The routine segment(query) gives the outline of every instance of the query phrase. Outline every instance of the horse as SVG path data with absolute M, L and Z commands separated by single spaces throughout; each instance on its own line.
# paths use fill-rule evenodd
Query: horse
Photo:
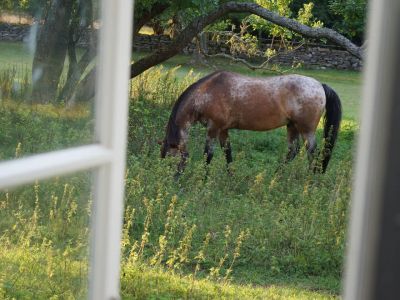
M 187 149 L 188 133 L 190 126 L 197 122 L 202 123 L 207 129 L 204 153 L 206 157 L 206 163 L 210 164 L 214 151 L 213 142 L 218 139 L 225 155 L 228 166 L 232 161 L 232 152 L 228 133 L 229 129 L 260 131 L 269 131 L 286 125 L 288 151 L 284 162 L 289 162 L 295 158 L 300 149 L 300 135 L 304 141 L 310 165 L 314 172 L 320 172 L 325 173 L 339 132 L 342 113 L 342 108 L 340 98 L 332 88 L 310 77 L 295 74 L 260 78 L 246 76 L 231 72 L 223 71 L 217 71 L 199 80 L 188 87 L 180 96 L 174 105 L 167 124 L 165 137 L 161 142 L 161 159 L 168 155 L 181 157 L 178 167 L 178 174 L 183 173 L 189 154 Z M 317 147 L 316 136 L 316 129 L 324 113 L 324 125 L 323 136 L 325 140 L 321 161 L 318 168 L 313 161 Z

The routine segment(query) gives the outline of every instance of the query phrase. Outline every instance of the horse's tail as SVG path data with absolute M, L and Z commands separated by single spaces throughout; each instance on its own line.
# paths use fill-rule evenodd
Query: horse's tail
M 322 172 L 325 172 L 328 164 L 331 157 L 332 151 L 336 141 L 338 134 L 340 126 L 342 115 L 342 108 L 340 99 L 336 92 L 326 84 L 322 84 L 325 92 L 326 98 L 326 111 L 324 119 L 324 137 L 325 141 L 324 145 L 322 163 Z

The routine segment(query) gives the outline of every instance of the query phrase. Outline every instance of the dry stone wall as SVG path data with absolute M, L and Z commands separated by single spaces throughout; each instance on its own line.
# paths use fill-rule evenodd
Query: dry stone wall
M 342 50 L 330 45 L 305 45 L 293 51 L 282 53 L 272 59 L 271 63 L 286 65 L 292 65 L 299 62 L 306 68 L 323 69 L 361 70 L 362 66 L 362 61 L 344 50 Z M 172 42 L 168 36 L 161 36 L 139 35 L 134 42 L 134 50 L 141 51 L 153 51 L 162 47 L 166 47 Z M 224 42 L 216 42 L 209 40 L 207 43 L 207 50 L 209 54 L 222 53 L 230 54 L 229 48 Z M 192 43 L 183 49 L 183 53 L 190 54 L 197 50 L 196 43 Z M 260 46 L 265 48 L 266 48 L 265 44 Z
M 301 62 L 305 68 L 325 69 L 361 70 L 362 66 L 362 61 L 345 51 L 332 46 L 322 45 L 305 45 L 293 51 L 279 54 L 270 61 L 277 64 L 290 65 Z M 140 35 L 135 38 L 133 49 L 139 51 L 153 51 L 160 48 L 167 47 L 171 43 L 171 39 L 167 36 L 163 35 Z M 0 41 L 13 41 L 17 42 L 26 40 L 30 32 L 30 26 L 24 25 L 18 25 L 0 24 Z M 225 53 L 229 54 L 229 47 L 223 42 L 216 42 L 208 39 L 207 44 L 207 52 L 211 54 L 220 53 Z M 182 52 L 186 54 L 190 54 L 197 50 L 196 43 L 190 43 Z M 80 40 L 79 45 L 83 47 L 87 46 L 89 39 L 90 32 L 86 32 Z M 268 42 L 260 46 L 265 48 Z
M 0 41 L 5 41 L 18 42 L 22 41 L 26 38 L 28 37 L 30 30 L 30 26 L 28 25 L 11 25 L 4 23 L 0 23 Z

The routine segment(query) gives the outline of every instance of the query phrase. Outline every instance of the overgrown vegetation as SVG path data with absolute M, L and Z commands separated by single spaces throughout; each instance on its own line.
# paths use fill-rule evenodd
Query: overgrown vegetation
M 129 116 L 129 138 L 127 164 L 125 209 L 122 248 L 122 296 L 128 299 L 214 298 L 283 299 L 324 299 L 335 298 L 340 289 L 348 207 L 351 189 L 352 147 L 357 126 L 354 120 L 354 100 L 359 82 L 357 73 L 322 71 L 301 71 L 321 79 L 335 87 L 344 101 L 345 121 L 328 171 L 324 176 L 308 173 L 307 160 L 304 154 L 288 165 L 280 166 L 286 150 L 286 134 L 284 128 L 266 133 L 235 131 L 230 134 L 234 153 L 233 176 L 227 174 L 222 151 L 216 151 L 216 156 L 207 173 L 203 157 L 205 130 L 199 126 L 192 128 L 190 142 L 190 161 L 184 174 L 177 182 L 173 178 L 176 163 L 175 159 L 160 160 L 157 139 L 162 138 L 172 104 L 186 87 L 198 78 L 200 74 L 186 70 L 157 67 L 143 74 L 132 83 Z M 91 211 L 90 174 L 79 174 L 0 193 L 0 297 L 21 299 L 80 298 L 86 296 L 88 265 L 88 223 Z M 8 158 L 91 141 L 92 123 L 89 107 L 81 106 L 67 109 L 61 105 L 31 105 L 15 96 L 3 92 L 0 107 L 0 159 Z M 269 75 L 259 72 L 258 76 Z

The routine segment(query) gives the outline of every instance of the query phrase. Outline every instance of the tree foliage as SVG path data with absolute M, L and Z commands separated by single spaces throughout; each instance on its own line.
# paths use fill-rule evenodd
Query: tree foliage
M 305 3 L 294 0 L 238 0 L 234 1 L 222 0 L 137 0 L 135 8 L 134 35 L 144 25 L 149 24 L 158 28 L 157 32 L 169 31 L 174 40 L 166 49 L 160 49 L 132 64 L 131 76 L 135 76 L 155 65 L 179 53 L 184 47 L 205 30 L 210 31 L 230 30 L 235 41 L 239 42 L 230 46 L 234 53 L 246 51 L 252 55 L 260 50 L 257 46 L 258 42 L 256 33 L 277 37 L 284 42 L 284 47 L 289 49 L 285 41 L 307 37 L 315 39 L 326 39 L 338 44 L 357 57 L 362 57 L 362 50 L 343 36 L 328 28 L 321 28 L 324 20 L 313 13 L 315 9 L 323 0 Z M 86 83 L 94 82 L 95 69 L 87 70 L 96 52 L 90 46 L 78 62 L 75 49 L 81 30 L 89 28 L 98 17 L 96 13 L 98 9 L 97 0 L 5 0 L 0 3 L 0 8 L 18 12 L 24 12 L 40 18 L 41 22 L 33 69 L 36 87 L 40 90 L 37 98 L 46 103 L 55 97 L 66 55 L 69 59 L 67 83 L 57 97 L 66 101 L 75 97 L 71 94 L 72 88 L 78 84 L 78 90 L 85 90 Z M 348 30 L 350 36 L 356 36 L 358 23 L 352 19 L 352 2 L 356 3 L 357 16 L 362 15 L 366 0 L 331 0 L 328 7 L 332 13 L 341 15 L 350 24 Z M 47 71 L 47 66 L 58 66 L 57 72 Z M 47 85 L 42 85 L 40 79 L 48 78 Z M 271 57 L 271 51 L 265 53 L 266 58 Z M 37 7 L 42 8 L 42 13 L 38 13 Z M 61 17 L 64 10 L 69 14 Z M 83 74 L 87 74 L 85 78 L 81 78 Z
M 314 6 L 313 13 L 315 17 L 323 22 L 326 27 L 332 28 L 343 34 L 354 42 L 358 43 L 362 43 L 364 34 L 366 18 L 367 0 L 313 0 Z M 302 0 L 293 0 L 290 6 L 292 10 L 296 11 L 300 9 L 305 1 Z
M 336 23 L 334 26 L 337 30 L 343 33 L 349 37 L 359 42 L 363 40 L 366 18 L 366 14 L 367 0 L 331 0 L 329 7 L 335 15 L 340 17 L 341 21 Z
M 321 27 L 323 23 L 320 21 L 315 19 L 312 12 L 314 5 L 312 2 L 305 4 L 298 9 L 297 13 L 291 8 L 292 0 L 255 0 L 254 2 L 263 7 L 269 10 L 277 13 L 281 16 L 283 16 L 294 19 L 298 21 L 303 24 L 313 27 Z M 285 28 L 272 23 L 258 16 L 254 15 L 251 15 L 245 18 L 245 22 L 248 22 L 252 27 L 255 30 L 261 31 L 274 38 L 277 37 L 281 39 L 281 40 L 292 39 L 294 36 L 293 32 Z
M 43 9 L 43 8 L 48 6 L 49 2 L 50 1 L 44 0 L 2 0 L 0 3 L 0 10 L 13 11 L 13 12 L 26 13 L 33 16 L 38 16 Z

